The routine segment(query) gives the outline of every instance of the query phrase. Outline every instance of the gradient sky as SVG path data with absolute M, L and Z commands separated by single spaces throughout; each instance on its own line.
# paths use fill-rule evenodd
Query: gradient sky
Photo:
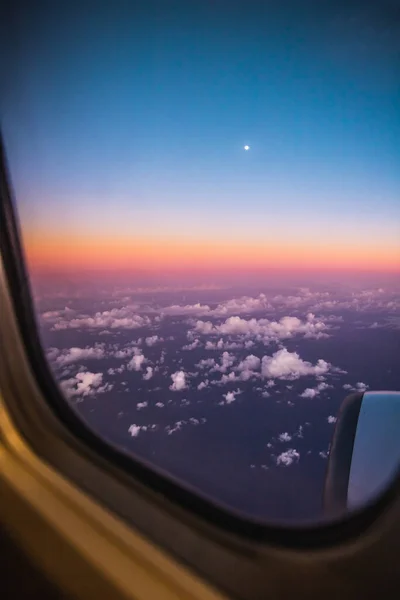
M 400 13 L 398 1 L 363 2 L 239 1 L 231 0 L 74 2 L 18 2 L 3 33 L 2 72 L 1 122 L 28 258 L 37 269 L 121 268 L 126 269 L 205 268 L 348 268 L 400 270 Z

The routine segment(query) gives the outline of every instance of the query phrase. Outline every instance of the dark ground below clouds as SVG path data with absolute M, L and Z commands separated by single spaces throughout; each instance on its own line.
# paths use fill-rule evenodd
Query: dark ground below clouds
M 178 369 L 171 359 L 182 358 L 184 369 L 190 371 L 200 358 L 220 356 L 221 352 L 199 350 L 181 351 L 186 339 L 176 317 L 157 333 L 163 336 L 176 335 L 179 328 L 181 338 L 169 343 L 165 367 L 167 375 L 157 374 L 148 382 L 142 380 L 141 373 L 129 372 L 121 374 L 121 380 L 128 381 L 129 393 L 115 389 L 106 394 L 87 398 L 76 405 L 79 412 L 95 430 L 108 440 L 136 456 L 144 458 L 228 505 L 259 518 L 269 520 L 280 519 L 297 520 L 318 518 L 321 510 L 322 493 L 327 461 L 318 454 L 328 449 L 334 426 L 327 422 L 328 415 L 335 415 L 347 392 L 342 386 L 347 383 L 365 382 L 373 389 L 400 389 L 399 354 L 399 336 L 397 330 L 360 328 L 354 323 L 354 319 L 347 318 L 332 338 L 317 340 L 292 339 L 284 342 L 289 351 L 298 351 L 302 359 L 315 363 L 320 357 L 347 371 L 349 375 L 338 375 L 326 379 L 335 386 L 310 399 L 298 397 L 306 387 L 315 387 L 315 378 L 302 377 L 294 382 L 277 382 L 269 398 L 262 398 L 259 392 L 253 392 L 259 382 L 236 383 L 197 391 L 196 386 L 203 378 L 201 373 L 192 383 L 193 389 L 172 393 L 167 387 L 172 383 L 169 375 Z M 276 466 L 276 456 L 289 448 L 295 448 L 300 454 L 299 462 L 288 467 Z M 168 436 L 163 427 L 191 417 L 208 419 L 203 425 L 188 425 Z M 283 432 L 293 433 L 303 424 L 304 437 L 285 443 L 274 441 L 271 449 L 265 445 Z M 128 431 L 130 424 L 147 425 L 154 423 L 162 426 L 157 431 L 140 432 L 137 437 L 131 437 Z M 243 391 L 231 405 L 219 406 L 223 394 L 239 386 Z M 276 348 L 256 346 L 247 351 L 240 350 L 240 354 L 271 354 Z M 156 358 L 164 345 L 158 345 L 151 348 L 142 347 L 146 356 Z M 96 361 L 96 371 L 106 372 L 112 361 Z M 132 332 L 124 332 L 116 338 L 120 343 L 132 337 Z M 63 332 L 71 345 L 78 332 Z M 79 335 L 80 343 L 94 343 L 91 336 Z M 154 406 L 157 401 L 166 403 L 170 398 L 173 402 L 160 409 Z M 149 406 L 138 411 L 135 404 L 147 400 Z M 188 407 L 179 405 L 183 397 L 191 403 Z M 367 321 L 371 323 L 377 320 L 375 315 L 368 315 Z M 148 392 L 159 385 L 163 386 L 161 390 Z M 135 330 L 133 338 L 143 333 Z M 293 390 L 287 390 L 285 385 L 293 385 Z M 105 381 L 113 381 L 106 374 Z

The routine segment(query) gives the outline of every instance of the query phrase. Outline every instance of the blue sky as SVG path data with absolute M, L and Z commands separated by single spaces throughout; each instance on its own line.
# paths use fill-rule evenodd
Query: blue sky
M 400 20 L 392 2 L 377 3 L 198 1 L 96 2 L 40 3 L 36 15 L 27 4 L 15 19 L 18 33 L 10 42 L 11 68 L 4 70 L 6 91 L 1 106 L 3 130 L 21 215 L 31 227 L 60 229 L 63 222 L 83 235 L 87 226 L 100 234 L 109 228 L 115 236 L 119 230 L 134 235 L 138 230 L 161 235 L 163 229 L 173 235 L 191 228 L 197 238 L 208 225 L 213 233 L 227 217 L 231 230 L 248 238 L 273 224 L 275 236 L 294 235 L 301 229 L 307 237 L 336 226 L 338 240 L 353 233 L 365 233 L 372 239 L 383 238 L 395 245 L 400 213 L 400 124 L 398 98 Z M 250 152 L 243 152 L 243 144 L 250 144 Z

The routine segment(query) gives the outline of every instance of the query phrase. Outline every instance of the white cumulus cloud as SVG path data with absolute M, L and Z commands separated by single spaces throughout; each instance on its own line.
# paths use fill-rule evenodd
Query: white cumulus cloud
M 196 338 L 189 344 L 183 346 L 182 350 L 187 351 L 193 350 L 197 348 L 201 345 L 200 342 L 200 340 Z
M 221 338 L 219 340 L 215 342 L 209 341 L 206 342 L 205 347 L 206 350 L 228 350 L 237 349 L 242 347 L 240 343 L 235 342 L 225 341 Z M 245 347 L 247 347 L 246 344 L 250 344 L 246 341 Z
M 143 376 L 143 379 L 146 380 L 150 380 L 153 376 L 153 369 L 152 367 L 148 367 L 146 368 L 146 372 Z
M 208 367 L 213 368 L 217 365 L 216 364 L 215 359 L 211 358 L 207 359 L 203 359 L 199 361 L 196 365 L 197 368 L 204 369 Z
M 240 362 L 237 368 L 239 371 L 252 370 L 256 370 L 260 368 L 261 360 L 257 356 L 253 355 L 248 355 L 244 360 Z
M 85 348 L 76 347 L 68 348 L 70 349 L 59 350 L 55 348 L 51 348 L 47 353 L 47 357 L 54 361 L 56 365 L 61 366 L 67 365 L 76 362 L 91 359 L 101 359 L 106 357 L 105 348 L 105 344 L 96 343 L 93 347 L 86 346 Z
M 138 348 L 136 347 L 135 343 L 133 343 L 128 345 L 124 348 L 122 349 L 118 349 L 117 350 L 118 346 L 114 346 L 114 352 L 111 354 L 116 358 L 125 358 L 129 357 L 138 352 Z
M 112 389 L 112 385 L 108 384 L 102 385 L 103 379 L 103 373 L 94 373 L 87 371 L 82 372 L 78 372 L 75 377 L 65 380 L 60 382 L 60 386 L 67 397 L 72 397 L 79 396 L 84 397 L 96 394 L 103 393 Z
M 285 452 L 281 453 L 277 458 L 276 461 L 277 465 L 281 465 L 288 466 L 292 464 L 294 462 L 298 462 L 300 457 L 300 454 L 294 449 L 290 449 Z
M 283 442 L 287 442 L 291 441 L 292 437 L 288 432 L 284 432 L 278 436 L 279 441 Z
M 199 390 L 205 389 L 208 386 L 209 382 L 209 381 L 207 378 L 206 380 L 199 383 L 197 387 L 198 391 Z
M 357 382 L 356 385 L 356 390 L 359 392 L 365 392 L 369 387 L 368 385 L 362 382 Z
M 135 349 L 135 353 L 134 355 L 128 363 L 127 365 L 127 369 L 129 370 L 140 371 L 144 362 L 146 361 L 146 359 L 139 349 Z
M 110 375 L 114 375 L 117 373 L 121 374 L 125 369 L 125 365 L 121 365 L 120 367 L 114 368 L 109 368 L 107 371 L 108 374 Z
M 214 371 L 218 371 L 222 373 L 226 373 L 228 369 L 232 366 L 235 360 L 235 356 L 225 351 L 220 358 L 220 364 L 215 366 L 210 370 Z
M 142 426 L 134 424 L 132 424 L 128 429 L 128 431 L 131 435 L 133 437 L 137 437 L 141 430 L 142 431 L 146 431 L 148 430 L 148 426 L 144 425 Z
M 306 375 L 317 375 L 325 373 L 329 371 L 331 365 L 320 358 L 314 366 L 309 362 L 302 360 L 296 352 L 289 352 L 285 347 L 276 352 L 271 356 L 263 356 L 261 365 L 262 376 L 266 378 L 276 378 L 293 380 Z
M 159 342 L 163 341 L 164 340 L 157 335 L 153 335 L 145 338 L 145 342 L 147 346 L 152 346 Z
M 235 390 L 237 391 L 230 391 L 223 395 L 224 401 L 220 402 L 220 404 L 229 404 L 235 401 L 236 396 L 242 393 L 243 392 L 239 389 Z
M 306 388 L 302 394 L 300 394 L 301 397 L 306 398 L 313 398 L 319 394 L 319 392 L 317 389 L 313 388 Z
M 253 318 L 248 320 L 244 319 L 239 316 L 232 316 L 226 319 L 224 323 L 215 325 L 210 321 L 204 321 L 198 320 L 195 325 L 195 331 L 203 335 L 213 335 L 217 334 L 238 336 L 244 339 L 251 338 L 269 345 L 270 341 L 277 341 L 290 338 L 296 335 L 302 335 L 307 338 L 313 338 L 318 339 L 329 335 L 325 332 L 330 329 L 330 325 L 326 323 L 312 313 L 309 313 L 304 321 L 296 317 L 286 316 L 277 321 L 272 321 L 265 318 L 257 319 Z
M 138 307 L 130 307 L 116 308 L 109 311 L 97 312 L 92 316 L 80 316 L 72 318 L 60 318 L 52 327 L 53 330 L 78 329 L 133 329 L 151 325 L 150 317 L 138 315 L 132 311 Z
M 178 305 L 174 305 L 162 308 L 161 310 L 162 314 L 170 316 L 191 315 L 199 315 L 208 314 L 211 310 L 208 305 L 202 305 L 199 303 L 192 305 L 186 305 L 182 306 Z
M 243 381 L 247 381 L 251 378 L 261 376 L 256 371 L 260 368 L 261 360 L 257 356 L 253 355 L 248 355 L 244 360 L 240 362 L 236 369 L 239 373 L 239 379 Z
M 199 303 L 191 305 L 172 305 L 160 309 L 160 312 L 164 315 L 174 316 L 187 315 L 202 316 L 207 315 L 217 317 L 223 317 L 234 314 L 244 314 L 253 312 L 264 311 L 271 307 L 268 303 L 266 296 L 261 294 L 257 297 L 243 296 L 239 298 L 235 298 L 221 302 L 213 309 L 208 305 L 203 305 Z
M 173 391 L 178 391 L 182 390 L 186 388 L 186 377 L 185 372 L 181 370 L 182 371 L 178 371 L 171 375 L 172 383 L 169 389 Z

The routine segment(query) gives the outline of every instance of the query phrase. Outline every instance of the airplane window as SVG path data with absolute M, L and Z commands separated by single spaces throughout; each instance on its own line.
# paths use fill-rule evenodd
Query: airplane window
M 141 2 L 15 3 L 13 30 L 3 37 L 1 119 L 6 153 L 41 338 L 48 363 L 68 404 L 106 441 L 153 464 L 223 504 L 264 521 L 302 522 L 319 518 L 327 460 L 339 406 L 351 391 L 400 389 L 399 349 L 400 321 L 400 123 L 397 103 L 400 24 L 398 6 L 388 0 L 335 2 L 165 1 L 148 0 Z

